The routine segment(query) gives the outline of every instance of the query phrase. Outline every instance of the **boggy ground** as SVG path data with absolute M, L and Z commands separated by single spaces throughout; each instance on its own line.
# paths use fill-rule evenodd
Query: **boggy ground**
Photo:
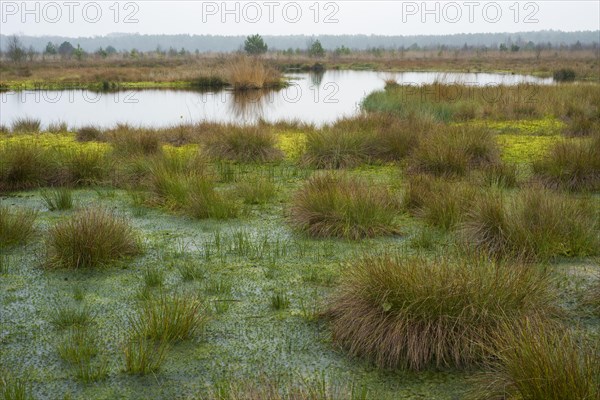
M 474 111 L 466 116 L 450 105 L 450 113 L 423 108 L 419 117 L 372 114 L 346 120 L 322 129 L 292 124 L 260 125 L 249 127 L 202 125 L 152 132 L 119 126 L 115 131 L 82 130 L 78 132 L 36 133 L 31 120 L 1 134 L 0 147 L 3 157 L 0 172 L 1 206 L 6 210 L 36 210 L 35 233 L 16 245 L 5 238 L 20 229 L 3 227 L 0 278 L 0 369 L 4 394 L 22 389 L 35 398 L 266 398 L 337 398 L 399 398 L 456 399 L 470 395 L 487 363 L 428 363 L 417 372 L 408 367 L 378 368 L 368 354 L 350 356 L 345 346 L 332 337 L 329 312 L 335 293 L 362 256 L 387 254 L 435 261 L 458 259 L 472 266 L 482 261 L 472 251 L 483 251 L 485 261 L 493 259 L 550 274 L 548 288 L 558 309 L 552 320 L 581 341 L 580 351 L 593 356 L 600 330 L 596 290 L 600 267 L 598 262 L 599 166 L 590 163 L 561 166 L 581 178 L 565 187 L 563 176 L 540 164 L 559 142 L 573 147 L 580 158 L 594 157 L 597 111 L 575 107 L 593 123 L 573 136 L 573 124 L 559 100 L 553 105 L 536 107 L 534 115 L 502 119 L 484 112 L 481 104 L 472 105 Z M 104 209 L 125 219 L 140 239 L 141 253 L 88 268 L 62 267 L 48 262 L 56 248 L 46 246 L 55 225 L 80 214 L 83 209 Z M 201 301 L 203 320 L 191 337 L 168 342 L 163 361 L 143 375 L 131 371 L 124 356 L 136 312 L 163 295 L 178 294 Z M 550 209 L 539 215 L 542 233 L 525 217 L 505 226 L 508 231 L 534 238 L 532 247 L 522 248 L 509 237 L 479 235 L 490 221 L 479 219 L 482 199 L 501 194 L 509 205 L 520 208 L 540 199 L 539 193 L 562 207 L 560 218 Z M 386 206 L 378 215 L 349 200 L 350 213 L 325 199 L 297 194 L 319 186 L 319 178 L 330 182 L 354 182 L 331 196 L 352 196 L 363 181 L 380 190 L 373 204 Z M 60 351 L 72 329 L 83 329 L 96 343 L 96 352 L 81 369 Z M 365 104 L 390 106 L 401 89 L 392 87 Z M 303 230 L 307 209 L 321 224 L 325 229 Z M 74 208 L 51 188 L 67 187 Z M 544 236 L 543 220 L 554 223 L 552 233 Z M 365 230 L 345 230 L 344 218 Z M 594 96 L 594 90 L 582 88 L 579 97 Z M 565 98 L 575 94 L 573 87 L 564 87 Z M 393 215 L 380 230 L 382 216 Z M 394 312 L 394 305 L 383 303 L 384 310 Z M 68 209 L 50 211 L 59 202 Z

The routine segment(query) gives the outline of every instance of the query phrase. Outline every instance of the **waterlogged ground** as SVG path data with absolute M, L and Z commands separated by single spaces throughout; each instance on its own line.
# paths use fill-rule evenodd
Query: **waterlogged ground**
M 247 206 L 241 218 L 228 221 L 194 220 L 162 210 L 136 206 L 127 191 L 104 188 L 74 190 L 75 211 L 50 212 L 43 203 L 39 191 L 15 193 L 1 200 L 3 204 L 38 209 L 38 235 L 31 244 L 4 252 L 9 268 L 0 277 L 0 370 L 24 378 L 36 398 L 112 399 L 125 398 L 196 398 L 218 383 L 264 379 L 298 382 L 323 379 L 343 385 L 366 386 L 371 398 L 410 399 L 461 399 L 474 372 L 434 371 L 415 373 L 399 371 L 381 371 L 365 361 L 351 358 L 333 345 L 326 323 L 317 317 L 347 263 L 365 252 L 428 252 L 436 255 L 446 251 L 450 238 L 438 232 L 432 248 L 423 250 L 415 246 L 423 224 L 412 217 L 400 215 L 403 231 L 401 236 L 352 242 L 337 240 L 310 240 L 292 232 L 286 224 L 285 208 L 291 194 L 313 171 L 295 167 L 294 159 L 301 151 L 303 139 L 300 133 L 287 132 L 280 135 L 280 147 L 286 152 L 287 160 L 278 166 L 232 166 L 231 174 L 238 177 L 259 173 L 269 174 L 278 185 L 277 197 L 266 205 Z M 148 268 L 157 268 L 164 273 L 164 291 L 189 291 L 203 297 L 211 316 L 205 332 L 197 338 L 171 346 L 159 372 L 142 377 L 124 374 L 121 345 L 125 339 L 129 316 L 134 313 L 142 295 L 146 289 L 142 273 Z M 83 208 L 97 206 L 108 208 L 128 217 L 143 238 L 145 251 L 142 256 L 99 271 L 44 270 L 44 235 L 49 226 Z M 83 383 L 76 378 L 74 369 L 59 358 L 57 347 L 64 332 L 58 330 L 51 324 L 51 315 L 58 304 L 80 303 L 88 307 L 95 317 L 90 330 L 96 333 L 101 348 L 97 362 L 108 364 L 108 377 L 95 383 Z M 564 305 L 584 331 L 599 338 L 600 320 L 580 309 L 579 294 L 600 271 L 598 260 L 564 260 L 551 265 L 559 277 L 559 288 Z M 561 123 L 541 120 L 536 123 L 502 122 L 496 128 L 506 161 L 527 164 L 560 138 L 559 131 L 536 127 Z M 390 186 L 400 193 L 404 177 L 397 165 L 363 166 L 351 172 Z M 70 135 L 44 135 L 45 145 L 78 146 Z M 288 309 L 277 311 L 271 308 L 271 296 L 283 292 L 291 301 Z M 196 279 L 184 279 L 181 269 L 190 262 L 196 265 Z M 220 188 L 227 189 L 232 183 L 220 183 Z M 103 144 L 92 151 L 107 151 Z
M 44 251 L 41 245 L 44 229 L 72 212 L 48 212 L 37 192 L 22 193 L 2 200 L 6 204 L 39 209 L 40 234 L 36 243 L 10 252 L 8 272 L 0 279 L 2 315 L 0 368 L 25 377 L 39 398 L 59 398 L 69 393 L 75 398 L 113 399 L 118 398 L 183 398 L 202 393 L 206 386 L 222 381 L 246 379 L 264 375 L 277 379 L 316 379 L 323 375 L 332 380 L 363 385 L 382 396 L 409 398 L 449 399 L 458 397 L 464 387 L 464 373 L 428 373 L 380 372 L 365 362 L 350 358 L 333 347 L 326 327 L 315 318 L 321 300 L 330 292 L 347 260 L 364 251 L 382 251 L 405 246 L 405 237 L 349 244 L 342 241 L 309 241 L 296 238 L 285 226 L 281 206 L 253 209 L 247 217 L 229 222 L 195 221 L 153 210 L 132 210 L 129 197 L 124 191 L 76 190 L 77 208 L 100 205 L 128 216 L 145 239 L 146 254 L 129 262 L 100 271 L 48 271 L 41 268 Z M 133 312 L 144 288 L 143 269 L 154 265 L 165 272 L 164 290 L 184 290 L 206 296 L 206 303 L 213 314 L 203 337 L 172 346 L 159 373 L 143 377 L 132 377 L 122 372 L 122 356 L 119 347 L 125 337 L 128 316 Z M 98 334 L 102 356 L 110 366 L 108 379 L 92 384 L 81 384 L 74 377 L 74 371 L 58 357 L 57 349 L 62 333 L 51 324 L 49 316 L 59 303 L 74 302 L 79 291 L 84 293 L 82 302 L 96 315 L 91 329 Z M 184 281 L 178 268 L 187 258 L 197 261 L 200 276 L 195 281 Z M 288 310 L 272 311 L 270 297 L 275 292 L 287 293 L 291 302 Z

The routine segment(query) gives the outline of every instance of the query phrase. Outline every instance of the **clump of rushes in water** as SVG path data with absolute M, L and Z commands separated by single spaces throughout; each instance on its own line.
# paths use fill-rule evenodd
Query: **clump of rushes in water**
M 34 224 L 37 217 L 37 212 L 33 210 L 21 208 L 5 206 L 0 204 L 0 248 L 8 247 L 23 244 L 32 238 L 35 233 L 35 229 Z
M 504 330 L 494 338 L 492 355 L 487 366 L 488 371 L 475 377 L 476 386 L 467 398 L 473 399 L 528 399 L 563 400 L 600 399 L 600 349 L 597 344 L 581 338 L 563 327 L 550 327 L 531 319 L 517 326 L 505 326 Z
M 177 264 L 177 269 L 181 277 L 185 281 L 192 281 L 202 279 L 204 275 L 199 263 L 193 260 L 185 260 Z
M 288 296 L 287 293 L 280 291 L 275 291 L 271 296 L 271 308 L 274 310 L 283 310 L 288 308 L 290 304 L 290 301 Z
M 146 286 L 151 288 L 156 287 L 162 287 L 164 280 L 164 270 L 163 270 L 156 266 L 148 266 L 143 270 L 142 275 L 144 282 Z
M 60 188 L 52 190 L 41 190 L 40 195 L 48 210 L 53 211 L 58 211 L 68 210 L 73 208 L 73 200 L 72 191 L 68 188 Z
M 261 375 L 258 379 L 251 380 L 226 379 L 203 391 L 200 397 L 203 400 L 262 400 L 266 399 L 271 400 L 337 400 L 341 399 L 356 400 L 363 400 L 381 398 L 378 394 L 369 391 L 364 385 L 358 384 L 349 385 L 336 382 L 323 375 L 311 377 L 302 377 L 293 381 L 289 380 L 274 379 Z
M 490 193 L 474 200 L 461 228 L 462 233 L 467 243 L 477 249 L 482 250 L 495 257 L 510 257 L 534 260 L 545 260 L 560 256 L 582 257 L 598 254 L 600 245 L 598 212 L 590 201 L 585 199 L 575 199 L 543 189 L 534 188 L 521 191 L 510 199 L 501 193 Z
M 103 267 L 127 257 L 134 256 L 141 252 L 141 245 L 137 233 L 132 229 L 127 220 L 101 208 L 90 208 L 54 225 L 48 232 L 46 240 L 47 258 L 46 266 L 50 268 L 71 268 L 75 269 Z
M 293 227 L 313 237 L 335 237 L 353 239 L 386 235 L 399 234 L 399 228 L 396 222 L 398 211 L 398 204 L 394 197 L 387 188 L 371 184 L 365 180 L 342 174 L 325 173 L 314 175 L 294 194 L 291 203 L 288 220 Z
M 545 157 L 532 163 L 535 176 L 547 186 L 554 188 L 561 188 L 572 191 L 595 191 L 600 190 L 600 132 L 593 139 L 582 139 L 578 141 L 569 140 L 562 141 L 554 145 Z
M 87 306 L 68 304 L 70 303 L 63 304 L 58 302 L 50 312 L 51 323 L 58 329 L 64 329 L 72 327 L 79 328 L 89 325 L 93 320 L 93 316 L 90 310 Z
M 499 150 L 492 134 L 486 130 L 479 127 L 455 126 L 437 130 L 422 137 L 411 157 L 409 167 L 410 171 L 427 173 L 440 176 L 461 176 L 466 174 L 470 168 L 497 163 L 499 159 Z
M 203 330 L 208 318 L 208 313 L 201 300 L 195 296 L 180 293 L 168 294 L 162 293 L 158 295 L 149 297 L 146 301 L 141 304 L 139 312 L 131 320 L 132 328 L 137 334 L 141 338 L 170 342 L 174 342 L 188 339 L 198 334 Z
M 74 367 L 77 378 L 84 382 L 94 382 L 106 378 L 108 371 L 108 363 L 104 360 L 97 360 L 99 349 L 96 337 L 87 330 L 80 327 L 76 327 L 69 330 L 62 338 L 58 348 L 59 356 L 66 362 L 70 364 Z
M 485 346 L 490 346 L 501 328 L 506 325 L 512 326 L 528 316 L 548 317 L 554 314 L 554 297 L 549 276 L 545 272 L 521 266 L 497 265 L 484 260 L 428 260 L 424 258 L 403 258 L 387 256 L 367 256 L 357 261 L 344 272 L 340 286 L 330 301 L 327 313 L 330 318 L 334 341 L 346 349 L 351 355 L 365 357 L 381 368 L 405 368 L 420 370 L 429 367 L 467 367 L 481 362 L 486 356 Z
M 204 143 L 207 154 L 212 157 L 218 159 L 240 162 L 270 162 L 282 160 L 284 153 L 277 147 L 277 139 L 275 135 L 266 128 L 258 126 L 254 127 L 244 127 L 230 126 L 228 130 L 207 136 Z
M 149 373 L 155 372 L 159 369 L 163 362 L 169 345 L 163 341 L 156 341 L 140 337 L 135 333 L 126 339 L 122 349 L 124 360 L 124 369 L 126 373 L 137 375 L 145 375 Z
M 28 393 L 30 392 L 24 380 L 12 377 L 9 373 L 2 373 L 0 376 L 0 398 L 7 400 L 31 400 L 34 398 Z

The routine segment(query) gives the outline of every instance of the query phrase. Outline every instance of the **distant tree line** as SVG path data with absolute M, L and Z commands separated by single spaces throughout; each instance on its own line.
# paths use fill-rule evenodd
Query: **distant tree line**
M 307 44 L 318 39 L 325 51 L 333 51 L 344 46 L 354 50 L 366 50 L 374 48 L 388 49 L 413 48 L 432 50 L 442 46 L 453 49 L 462 48 L 466 42 L 468 46 L 485 47 L 495 49 L 504 43 L 509 49 L 513 43 L 523 48 L 529 41 L 535 44 L 550 43 L 553 48 L 572 46 L 578 41 L 585 47 L 599 42 L 600 31 L 567 32 L 547 30 L 546 31 L 511 33 L 490 33 L 439 35 L 386 36 L 378 35 L 304 35 L 262 36 L 264 43 L 268 45 L 268 51 L 280 51 L 290 49 L 307 49 Z M 27 49 L 30 45 L 38 52 L 43 52 L 49 41 L 58 46 L 64 42 L 70 42 L 74 47 L 78 44 L 88 53 L 111 46 L 120 51 L 130 51 L 134 49 L 143 52 L 154 51 L 158 46 L 162 49 L 176 49 L 177 53 L 182 48 L 194 52 L 229 52 L 242 50 L 247 36 L 185 35 L 110 34 L 105 36 L 72 38 L 56 36 L 21 36 L 21 41 Z M 0 34 L 0 41 L 5 52 L 8 36 Z
M 599 45 L 597 40 L 600 32 L 569 32 L 546 31 L 515 34 L 467 34 L 443 36 L 410 36 L 386 37 L 359 35 L 321 36 L 317 38 L 299 35 L 295 36 L 263 36 L 256 34 L 244 37 L 172 35 L 129 35 L 71 39 L 55 37 L 24 37 L 0 35 L 0 43 L 6 43 L 0 50 L 3 56 L 17 63 L 33 60 L 37 56 L 81 60 L 90 56 L 104 58 L 116 55 L 133 58 L 142 57 L 146 54 L 173 57 L 184 56 L 209 51 L 220 52 L 243 51 L 251 55 L 257 56 L 270 52 L 291 55 L 303 54 L 316 58 L 324 57 L 328 53 L 338 57 L 349 55 L 356 51 L 365 51 L 375 56 L 382 55 L 387 52 L 424 51 L 434 50 L 441 54 L 447 51 L 471 51 L 480 54 L 492 50 L 515 53 L 521 51 L 535 52 L 539 56 L 542 51 L 554 49 L 569 50 L 598 49 Z M 177 48 L 173 46 L 163 47 L 162 43 L 169 43 L 175 38 L 183 45 Z M 296 43 L 296 46 L 280 47 L 284 43 Z M 459 45 L 455 42 L 460 38 L 465 41 Z M 372 47 L 369 43 L 381 43 Z M 500 38 L 504 40 L 497 42 L 492 41 Z M 148 46 L 154 41 L 153 47 Z M 188 39 L 179 41 L 183 37 Z

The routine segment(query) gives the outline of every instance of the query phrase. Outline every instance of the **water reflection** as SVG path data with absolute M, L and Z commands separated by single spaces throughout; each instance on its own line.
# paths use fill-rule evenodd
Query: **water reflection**
M 318 88 L 321 84 L 325 75 L 325 70 L 317 70 L 319 71 L 315 71 L 309 72 L 309 77 L 312 85 Z
M 250 90 L 234 92 L 227 92 L 232 96 L 232 100 L 227 103 L 232 114 L 238 119 L 244 122 L 251 122 L 255 119 L 263 118 L 265 112 L 265 108 L 270 106 L 274 101 L 274 96 L 276 92 L 272 90 L 264 90 Z

